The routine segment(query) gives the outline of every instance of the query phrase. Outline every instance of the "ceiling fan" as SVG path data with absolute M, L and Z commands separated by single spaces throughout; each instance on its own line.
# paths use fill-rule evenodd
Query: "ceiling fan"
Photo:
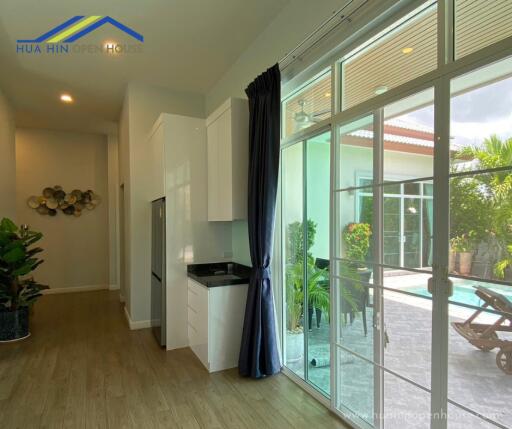
M 293 118 L 296 126 L 297 130 L 303 129 L 321 121 L 322 119 L 318 117 L 330 112 L 330 109 L 326 109 L 321 111 L 310 113 L 305 112 L 305 106 L 307 103 L 307 101 L 303 99 L 299 99 L 298 104 L 300 107 L 300 111 L 296 112 L 295 113 Z

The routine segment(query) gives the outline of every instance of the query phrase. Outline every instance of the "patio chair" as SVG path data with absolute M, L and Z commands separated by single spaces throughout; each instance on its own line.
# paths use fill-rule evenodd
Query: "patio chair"
M 496 358 L 496 363 L 499 369 L 508 375 L 512 375 L 512 341 L 500 339 L 497 332 L 512 332 L 512 302 L 502 294 L 478 285 L 475 289 L 475 293 L 484 303 L 481 309 L 477 310 L 465 322 L 452 322 L 453 328 L 471 344 L 480 350 L 488 352 L 495 348 L 499 348 Z M 497 321 L 492 324 L 474 323 L 475 319 L 489 307 L 501 315 Z
M 343 284 L 343 292 L 341 295 L 341 312 L 344 317 L 345 323 L 347 323 L 347 315 L 349 316 L 350 324 L 352 324 L 355 318 L 355 313 L 361 312 L 362 316 L 364 334 L 366 337 L 368 332 L 367 321 L 366 308 L 368 304 L 369 297 L 368 288 L 365 284 L 369 282 L 371 275 L 371 271 L 357 272 L 358 280 L 346 280 Z

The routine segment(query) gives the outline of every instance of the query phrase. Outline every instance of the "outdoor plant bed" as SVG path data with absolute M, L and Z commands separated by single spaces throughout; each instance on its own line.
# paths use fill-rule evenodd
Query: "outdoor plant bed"
M 31 307 L 41 294 L 41 290 L 49 288 L 35 282 L 33 278 L 27 276 L 33 271 L 44 261 L 35 256 L 43 251 L 40 247 L 31 247 L 43 237 L 41 233 L 30 231 L 26 225 L 19 228 L 9 219 L 4 218 L 0 223 L 0 342 L 7 342 L 24 339 L 30 335 L 29 328 L 29 316 Z

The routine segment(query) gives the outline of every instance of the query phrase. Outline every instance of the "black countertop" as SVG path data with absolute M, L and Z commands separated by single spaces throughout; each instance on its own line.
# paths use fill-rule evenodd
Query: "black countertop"
M 244 284 L 248 284 L 251 268 L 237 263 L 227 262 L 222 262 L 218 263 L 192 264 L 187 266 L 187 273 L 190 278 L 207 287 L 214 287 Z

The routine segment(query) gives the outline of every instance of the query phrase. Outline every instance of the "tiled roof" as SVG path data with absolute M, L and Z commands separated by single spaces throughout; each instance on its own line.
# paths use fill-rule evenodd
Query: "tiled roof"
M 396 134 L 384 133 L 384 141 L 388 142 L 392 142 L 411 145 L 433 148 L 434 146 L 434 142 L 430 140 L 422 139 L 415 138 Z M 367 130 L 358 130 L 354 132 L 348 134 L 355 137 L 367 139 L 373 139 L 373 131 Z M 393 124 L 393 126 L 398 127 L 397 125 Z M 416 129 L 414 128 L 407 128 L 410 129 Z

